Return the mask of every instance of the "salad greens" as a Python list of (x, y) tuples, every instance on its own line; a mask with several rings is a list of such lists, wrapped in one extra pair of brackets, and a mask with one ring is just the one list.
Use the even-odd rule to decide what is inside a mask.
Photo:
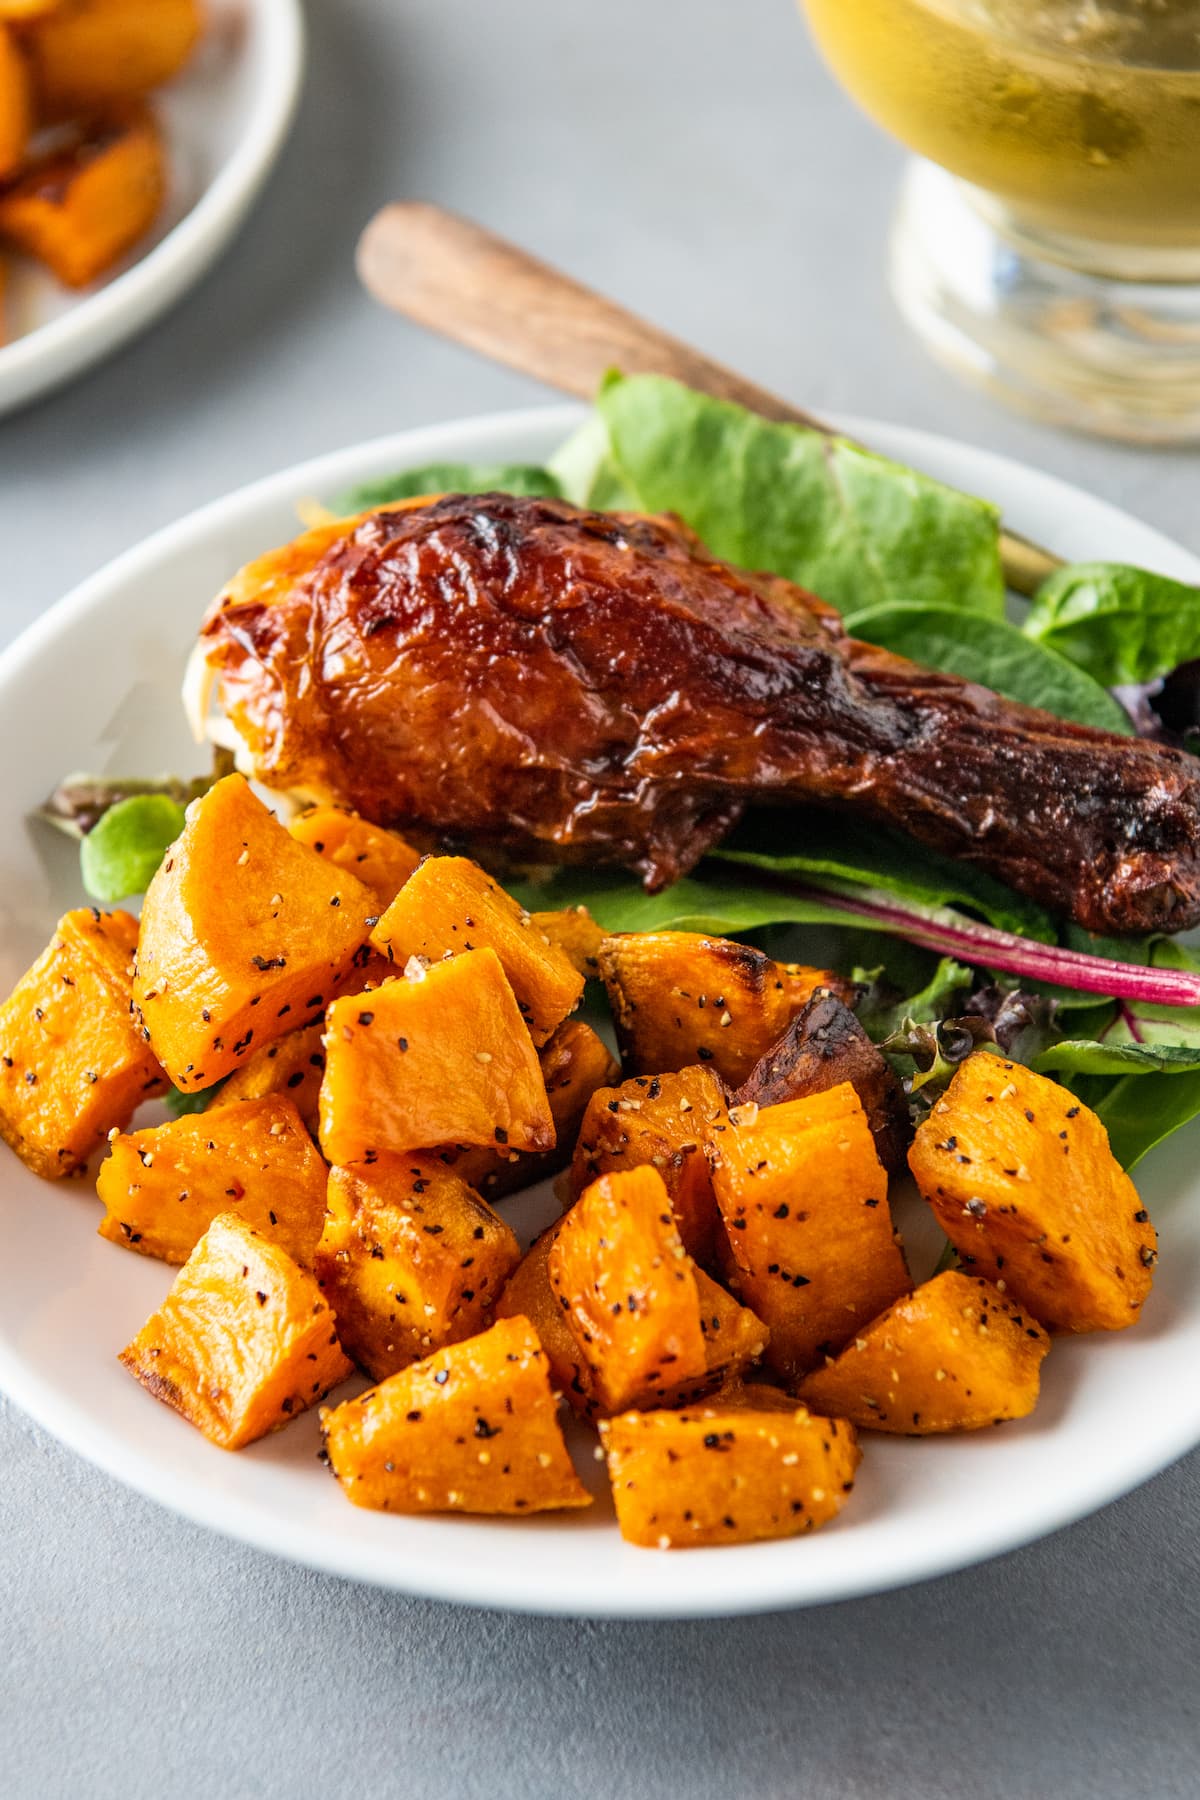
[(818, 810), (789, 810), (751, 815), (713, 854), (715, 860), (756, 868), (777, 876), (818, 875), (868, 888), (886, 888), (891, 894), (926, 907), (956, 906), (975, 913), (995, 928), (1046, 943), (1056, 943), (1058, 933), (1048, 912), (973, 866), (918, 847), (913, 841), (883, 827), (874, 828)]
[(558, 497), (563, 490), (550, 470), (535, 465), (517, 464), (469, 464), (441, 461), (350, 488), (333, 497), (330, 509), (338, 515), (348, 515), (407, 499), (442, 493), (479, 493), (501, 491), (516, 495)]
[(1185, 662), (1200, 658), (1200, 589), (1148, 571), (1111, 563), (1070, 564), (1055, 572), (1039, 589), (1023, 628), (1027, 637), (1059, 652), (1105, 687), (1134, 686), (1155, 680)]
[(94, 898), (110, 904), (144, 892), (169, 846), (183, 829), (185, 815), (182, 803), (164, 794), (143, 794), (120, 800), (108, 809), (81, 842), (81, 871), (84, 887)]
[(1100, 682), (1052, 647), (1029, 636), (1006, 620), (959, 612), (950, 607), (895, 602), (857, 613), (853, 620), (854, 635), (904, 657), (987, 686), (1007, 698), (1042, 708), (1062, 718), (1123, 735), (1133, 730), (1128, 713)]
[(1126, 1169), (1134, 1167), (1144, 1156), (1174, 1132), (1200, 1115), (1200, 1073), (1175, 1073), (1170, 1080), (1145, 1082), (1140, 1076), (1127, 1076), (1112, 1083), (1104, 1093), (1089, 1096), (1088, 1100), (1106, 1128), (1114, 1154)]
[(949, 958), (941, 958), (925, 984), (915, 992), (887, 1002), (886, 989), (880, 993), (879, 971), (856, 971), (856, 978), (867, 974), (867, 993), (856, 1009), (860, 1021), (871, 1037), (878, 1042), (910, 1027), (929, 1024), (958, 1015), (975, 982), (973, 970)]

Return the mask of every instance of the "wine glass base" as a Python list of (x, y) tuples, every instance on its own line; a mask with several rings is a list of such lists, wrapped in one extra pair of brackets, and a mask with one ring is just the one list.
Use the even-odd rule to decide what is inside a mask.
[(889, 282), (902, 314), (937, 359), (1016, 407), (1063, 426), (1143, 443), (1200, 442), (1200, 254), (1147, 252), (1083, 244), (1020, 228), (994, 204), (936, 166), (915, 159), (906, 173), (891, 241)]

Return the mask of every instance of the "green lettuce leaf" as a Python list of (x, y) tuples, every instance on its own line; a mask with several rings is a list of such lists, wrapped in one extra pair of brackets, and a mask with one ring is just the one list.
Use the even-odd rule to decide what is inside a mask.
[(429, 494), (503, 492), (519, 495), (559, 497), (562, 491), (556, 477), (546, 468), (522, 464), (471, 464), (444, 462), (425, 465), (344, 490), (330, 501), (331, 509), (339, 515), (351, 514)]
[(1200, 588), (1130, 566), (1107, 563), (1070, 564), (1057, 571), (1040, 587), (1023, 627), (1026, 635), (1067, 658), (1105, 687), (1138, 685), (1155, 679), (1183, 663), (1200, 657)]
[[(900, 1030), (905, 1023), (925, 1024), (956, 1016), (974, 983), (973, 971), (950, 958), (942, 958), (927, 983), (918, 991), (891, 1004), (881, 1004), (869, 986), (864, 1002), (857, 1008), (860, 1021), (873, 1039), (879, 1041)], [(862, 979), (865, 972), (855, 970), (856, 979)]]
[(597, 411), (607, 434), (607, 453), (592, 424), (554, 460), (571, 498), (585, 504), (626, 505), (678, 513), (716, 555), (741, 567), (773, 571), (800, 583), (847, 613), (897, 599), (945, 606), (998, 618), (1005, 608), (997, 510), (987, 504), (847, 442), (793, 425), (772, 423), (739, 406), (705, 396), (666, 378), (645, 375), (610, 379), (597, 398)]
[(977, 682), (1010, 699), (1045, 710), (1061, 718), (1124, 735), (1134, 730), (1127, 714), (1105, 687), (1054, 649), (1027, 636), (1003, 619), (968, 614), (948, 606), (922, 606), (896, 603), (848, 613), (847, 624), (855, 636), (931, 668)]

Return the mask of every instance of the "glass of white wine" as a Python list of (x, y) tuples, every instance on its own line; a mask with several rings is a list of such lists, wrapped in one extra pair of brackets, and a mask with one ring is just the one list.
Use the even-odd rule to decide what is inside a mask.
[(891, 284), (905, 316), (935, 353), (1004, 397), (1060, 423), (1145, 442), (1200, 441), (1200, 0), (801, 0), (819, 47), (845, 88), (879, 123), (919, 154), (906, 174), (891, 250)]

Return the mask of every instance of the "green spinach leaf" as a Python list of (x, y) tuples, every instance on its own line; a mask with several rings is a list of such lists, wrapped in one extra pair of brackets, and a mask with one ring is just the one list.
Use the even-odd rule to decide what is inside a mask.
[(1143, 684), (1200, 655), (1200, 588), (1127, 565), (1107, 563), (1070, 564), (1055, 572), (1040, 588), (1023, 626), (1024, 634), (1063, 655), (1105, 687)]
[(714, 860), (744, 865), (777, 875), (812, 874), (886, 891), (925, 906), (961, 906), (975, 912), (996, 928), (1048, 943), (1056, 941), (1056, 931), (1048, 913), (981, 871), (928, 849), (883, 827), (866, 826), (846, 817), (817, 811), (784, 809), (777, 812), (754, 811), (720, 848), (711, 853)]
[(556, 478), (547, 468), (522, 464), (467, 464), (447, 462), (430, 464), (352, 487), (335, 496), (330, 503), (332, 510), (340, 515), (346, 515), (429, 494), (503, 492), (517, 495), (559, 497), (562, 491)]
[(1117, 1080), (1105, 1095), (1090, 1101), (1107, 1130), (1113, 1152), (1126, 1169), (1132, 1168), (1151, 1150), (1200, 1114), (1200, 1073), (1179, 1073), (1169, 1079), (1147, 1082), (1137, 1075)]
[(873, 929), (871, 924), (831, 902), (790, 894), (783, 888), (771, 888), (708, 872), (683, 879), (652, 895), (623, 873), (565, 869), (541, 884), (510, 884), (510, 891), (529, 909), (566, 908), (584, 904), (604, 930), (611, 932), (692, 931), (737, 937), (769, 925), (786, 924), (837, 925)]
[(855, 636), (929, 667), (979, 683), (1013, 700), (1044, 709), (1059, 717), (1125, 735), (1132, 734), (1132, 723), (1123, 708), (1095, 679), (1054, 650), (1027, 636), (1005, 620), (965, 614), (949, 607), (894, 604), (853, 612), (846, 619)]
[(1127, 1039), (1123, 1041), (1064, 1040), (1051, 1046), (1034, 1059), (1032, 1066), (1040, 1072), (1091, 1075), (1127, 1076), (1200, 1072), (1200, 1031), (1195, 1044), (1134, 1042)]

